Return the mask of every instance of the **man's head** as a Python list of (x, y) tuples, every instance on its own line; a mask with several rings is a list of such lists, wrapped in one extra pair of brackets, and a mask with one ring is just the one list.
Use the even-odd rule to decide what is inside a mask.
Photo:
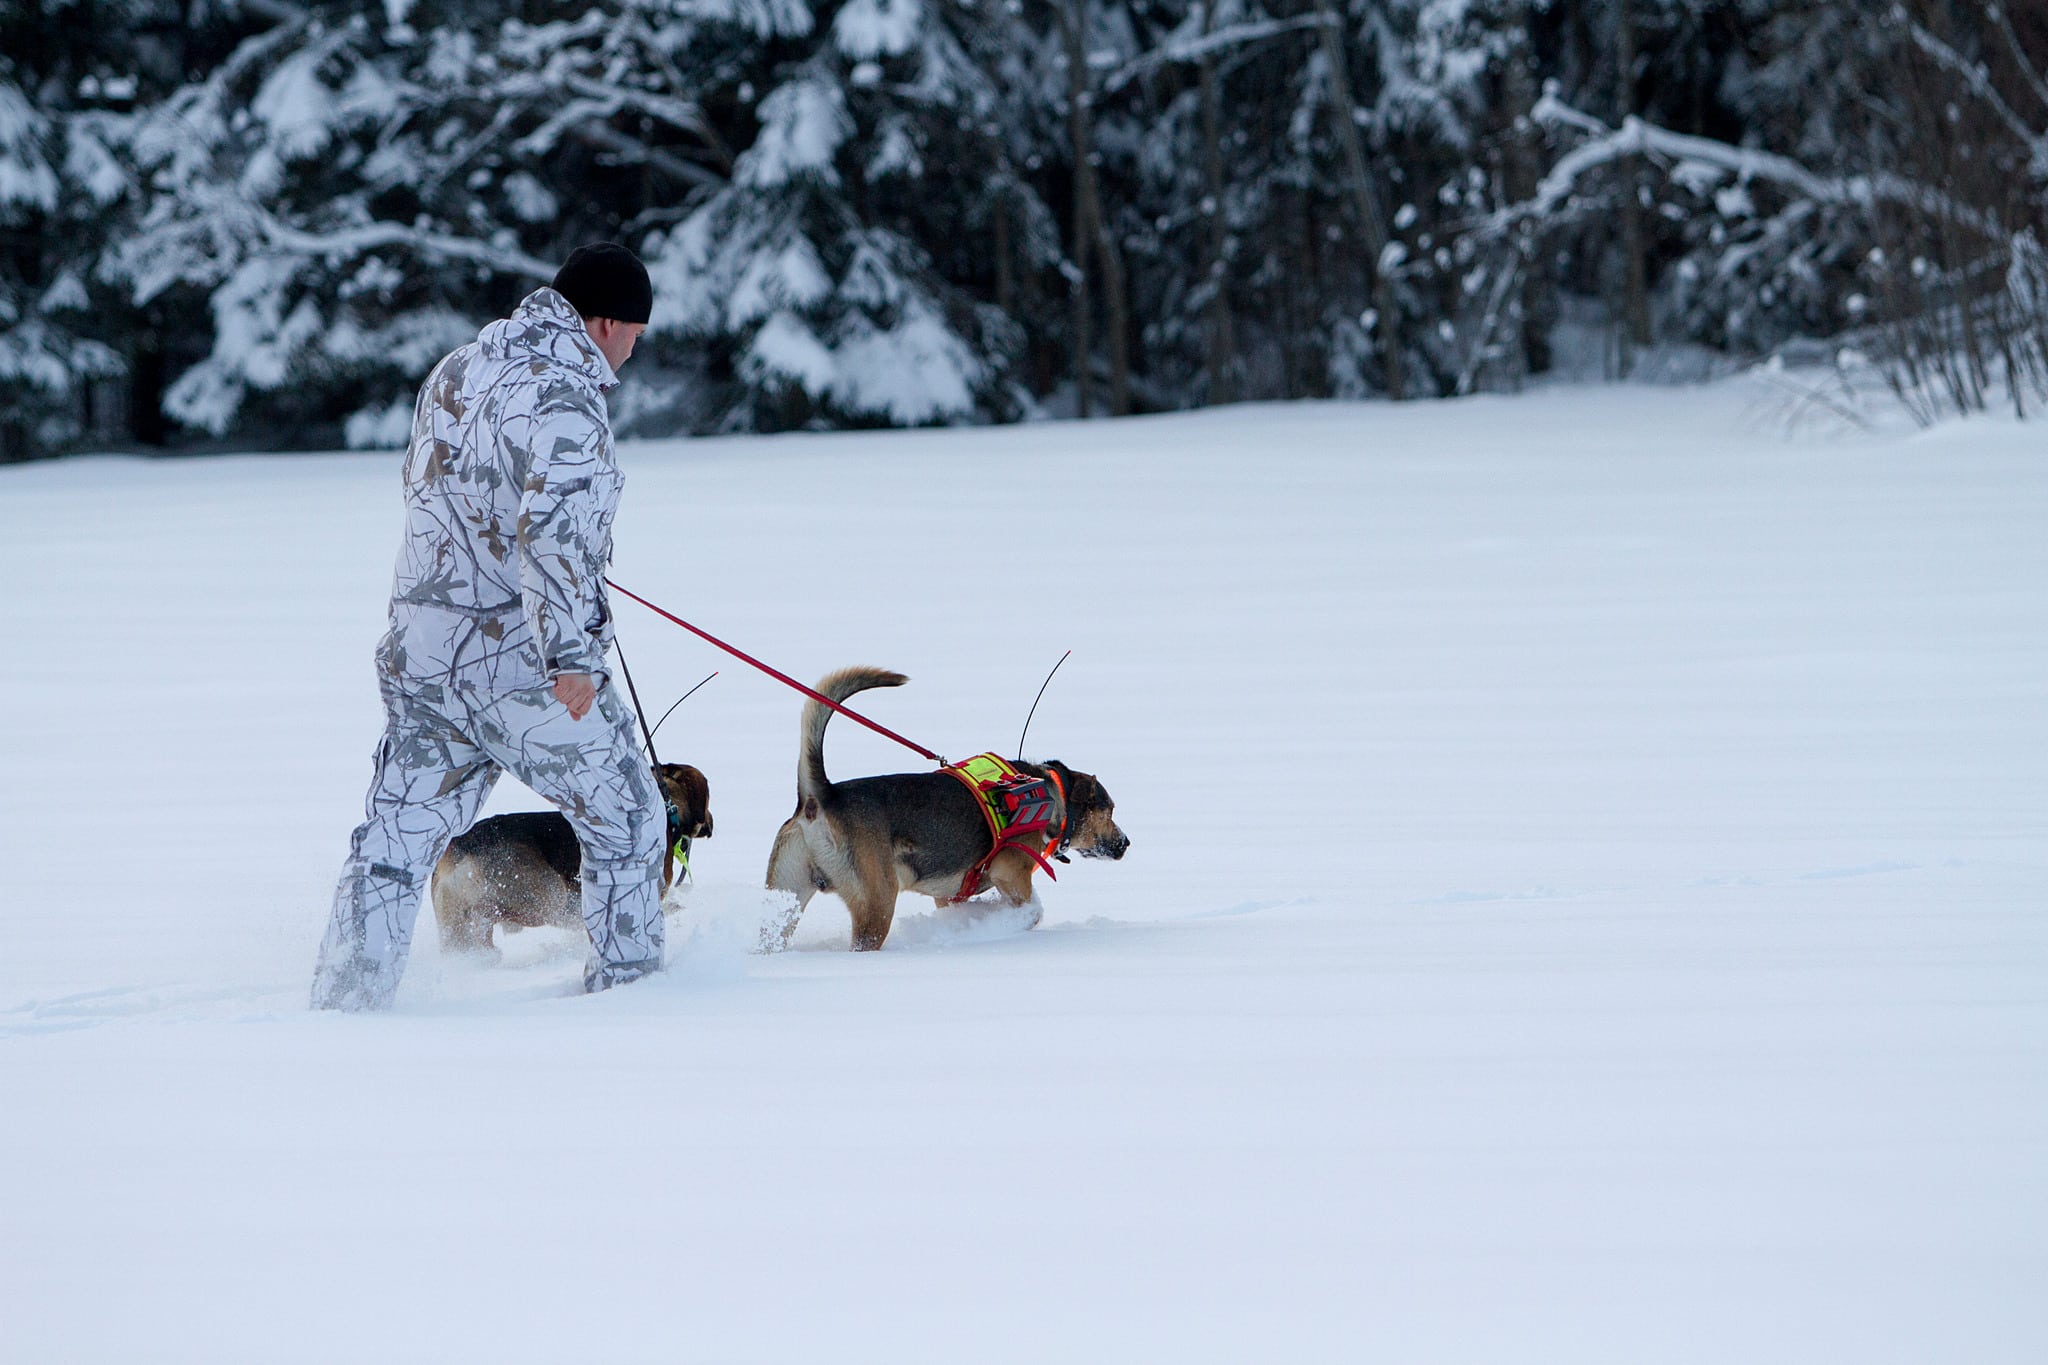
[(631, 250), (614, 242), (587, 244), (570, 253), (551, 284), (582, 316), (589, 334), (615, 372), (626, 362), (651, 315), (652, 285), (645, 266)]

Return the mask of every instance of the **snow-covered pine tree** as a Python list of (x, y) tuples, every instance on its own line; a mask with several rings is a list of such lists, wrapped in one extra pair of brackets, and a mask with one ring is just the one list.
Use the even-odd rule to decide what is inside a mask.
[(724, 428), (770, 430), (824, 424), (916, 424), (1013, 417), (1027, 400), (1011, 376), (1021, 348), (1020, 330), (972, 287), (994, 253), (985, 247), (997, 206), (1028, 229), (1037, 207), (1008, 170), (993, 86), (975, 57), (977, 11), (945, 0), (848, 0), (838, 4), (755, 7), (716, 1), (689, 7), (694, 42), (715, 43), (728, 53), (705, 97), (736, 123), (733, 175), (647, 246), (656, 285), (655, 333), (702, 348), (718, 393), (716, 424)]
[(213, 319), (213, 349), (169, 386), (164, 405), (179, 422), (209, 432), (268, 425), (278, 440), (329, 441), (328, 414), (354, 408), (345, 433), (355, 443), (387, 443), (401, 434), (411, 390), (431, 361), (552, 274), (552, 263), (576, 241), (616, 235), (638, 214), (720, 180), (718, 146), (695, 103), (678, 95), (671, 54), (640, 6), (527, 4), (530, 21), (501, 18), (501, 6), (455, 0), (418, 4), (384, 0), (302, 7), (272, 4), (273, 25), (245, 39), (224, 62), (141, 116), (128, 145), (153, 194), (142, 224), (110, 254), (107, 267), (143, 304), (181, 286), (207, 291)]
[(106, 296), (93, 277), (94, 253), (121, 221), (117, 210), (130, 185), (110, 148), (123, 108), (138, 96), (138, 72), (149, 66), (137, 42), (164, 8), (147, 0), (107, 3), (89, 24), (67, 4), (36, 5), (0, 11), (0, 154), (0, 462), (51, 453), (115, 424), (122, 357), (102, 339)]

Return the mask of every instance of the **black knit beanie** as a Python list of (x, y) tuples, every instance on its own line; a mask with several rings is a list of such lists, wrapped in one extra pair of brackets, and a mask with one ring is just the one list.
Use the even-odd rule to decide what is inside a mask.
[(604, 241), (579, 247), (570, 254), (552, 282), (552, 287), (564, 296), (584, 319), (608, 318), (627, 323), (647, 324), (651, 315), (652, 292), (648, 272), (638, 256), (625, 246)]

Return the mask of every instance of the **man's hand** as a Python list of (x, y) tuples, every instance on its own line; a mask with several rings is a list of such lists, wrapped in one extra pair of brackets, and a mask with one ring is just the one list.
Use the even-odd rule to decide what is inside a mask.
[(568, 709), (573, 720), (581, 720), (589, 711), (593, 703), (596, 691), (591, 675), (582, 673), (564, 673), (556, 677), (553, 687), (554, 694)]

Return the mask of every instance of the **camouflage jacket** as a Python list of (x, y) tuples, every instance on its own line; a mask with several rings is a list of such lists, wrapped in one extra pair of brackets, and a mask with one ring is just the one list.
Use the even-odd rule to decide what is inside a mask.
[(611, 527), (622, 485), (603, 393), (618, 381), (573, 307), (555, 290), (543, 288), (436, 365), (419, 394), (404, 470), (406, 518), (380, 666), (403, 691), (459, 683), (494, 694), (537, 686), (562, 673), (604, 674), (612, 623), (603, 581), (611, 554)]

